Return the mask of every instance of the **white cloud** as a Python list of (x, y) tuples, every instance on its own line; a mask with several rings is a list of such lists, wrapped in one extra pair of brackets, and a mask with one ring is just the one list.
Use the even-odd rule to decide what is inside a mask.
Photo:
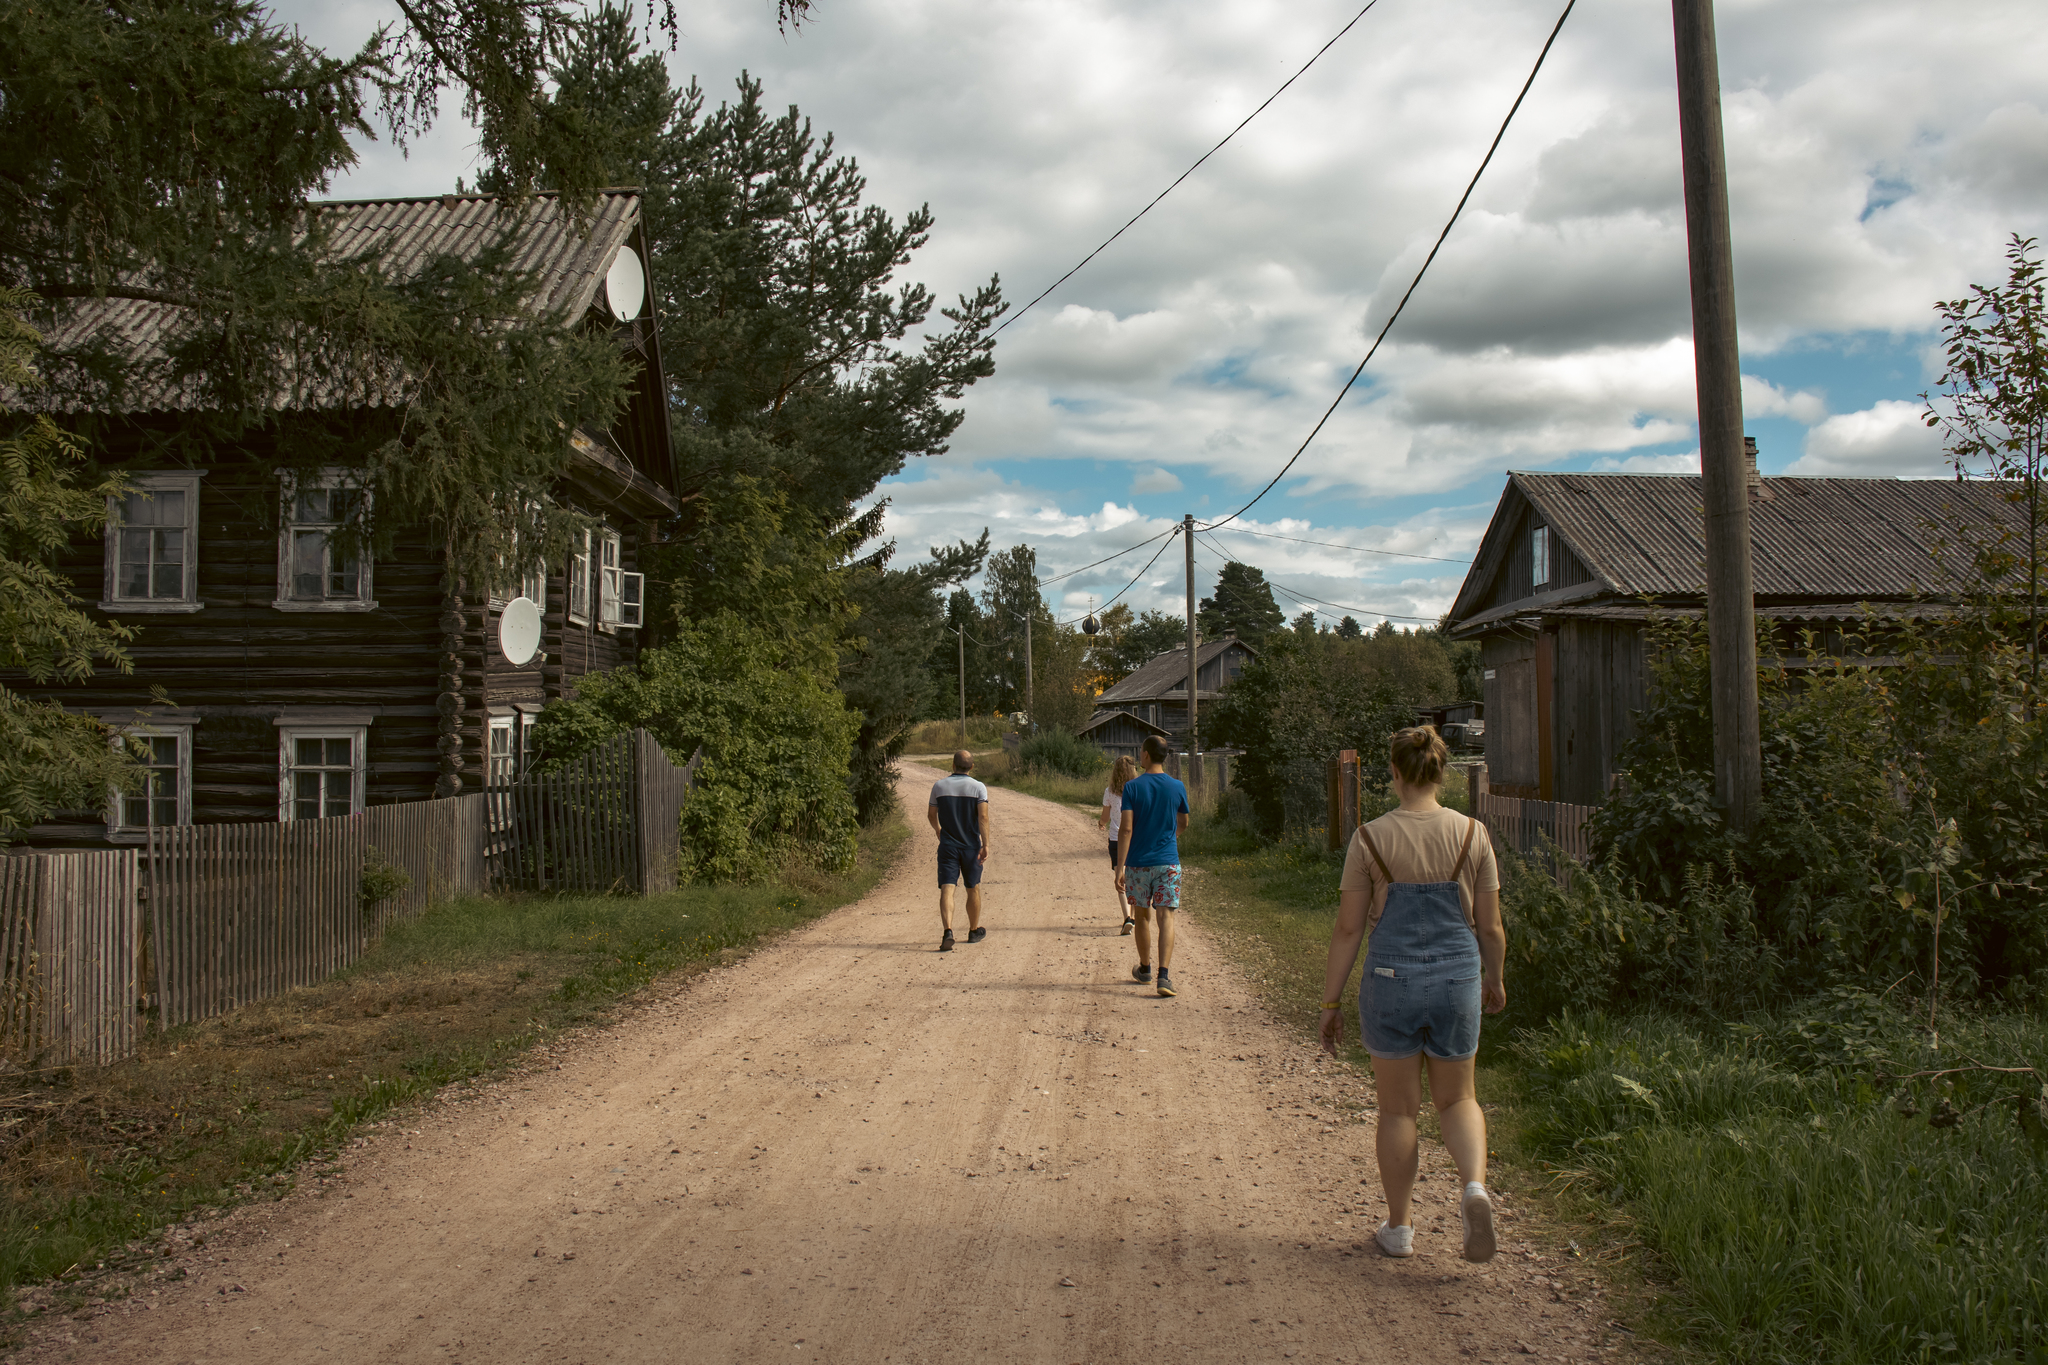
[(1181, 480), (1168, 470), (1156, 467), (1142, 473), (1131, 481), (1130, 490), (1132, 494), (1154, 494), (1180, 491), (1184, 486)]
[(1700, 451), (1696, 448), (1689, 452), (1676, 454), (1635, 455), (1624, 458), (1603, 457), (1593, 462), (1592, 469), (1597, 472), (1614, 472), (1634, 474), (1676, 474), (1697, 475), (1700, 471)]
[(1809, 390), (1789, 392), (1755, 375), (1741, 375), (1741, 394), (1744, 416), (1749, 417), (1786, 417), (1809, 427), (1827, 417), (1827, 405), (1822, 396)]
[(1919, 404), (1886, 399), (1865, 410), (1832, 416), (1808, 432), (1802, 456), (1785, 470), (1794, 475), (1873, 477), (1936, 477), (1947, 473), (1939, 435), (1925, 426)]

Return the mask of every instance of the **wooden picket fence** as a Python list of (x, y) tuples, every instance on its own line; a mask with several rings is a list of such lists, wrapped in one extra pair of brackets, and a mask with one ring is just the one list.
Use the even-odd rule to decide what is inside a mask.
[(1476, 814), (1485, 822), (1497, 845), (1512, 849), (1529, 859), (1546, 853), (1546, 845), (1580, 865), (1590, 861), (1590, 839), (1585, 825), (1597, 807), (1492, 795), (1488, 792), (1478, 798)]
[(451, 798), (371, 807), (364, 812), (366, 843), (379, 857), (405, 871), (412, 885), (371, 907), (373, 938), (395, 921), (415, 917), (430, 905), (486, 890), (485, 840), (486, 795), (476, 794)]
[(499, 797), (509, 810), (509, 826), (492, 875), (496, 883), (530, 890), (657, 893), (675, 889), (680, 852), (680, 815), (700, 759), (677, 767), (650, 734), (637, 728), (558, 768), (524, 775)]
[(0, 858), (0, 1054), (13, 1059), (40, 1059), (45, 1065), (107, 1064), (131, 1053), (139, 1039), (139, 966), (141, 951), (136, 853), (135, 849), (15, 853)]

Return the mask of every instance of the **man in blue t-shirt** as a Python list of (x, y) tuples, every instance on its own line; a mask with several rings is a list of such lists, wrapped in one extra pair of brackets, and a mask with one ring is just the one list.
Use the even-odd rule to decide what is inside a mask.
[(938, 837), (938, 878), (943, 937), (938, 951), (953, 951), (955, 943), (952, 915), (954, 883), (964, 879), (967, 889), (968, 943), (980, 943), (987, 933), (980, 925), (981, 907), (980, 880), (989, 849), (988, 791), (984, 785), (970, 776), (974, 756), (963, 748), (954, 755), (952, 774), (933, 785), (928, 806), (928, 821)]
[(1116, 883), (1129, 902), (1136, 922), (1136, 945), (1140, 961), (1132, 973), (1139, 983), (1154, 983), (1152, 960), (1152, 914), (1157, 913), (1159, 949), (1156, 989), (1159, 996), (1170, 997), (1177, 993), (1168, 973), (1174, 944), (1172, 912), (1179, 907), (1182, 875), (1176, 835), (1186, 828), (1189, 816), (1186, 787), (1163, 771), (1168, 749), (1164, 738), (1149, 735), (1141, 746), (1145, 771), (1125, 784), (1119, 836)]

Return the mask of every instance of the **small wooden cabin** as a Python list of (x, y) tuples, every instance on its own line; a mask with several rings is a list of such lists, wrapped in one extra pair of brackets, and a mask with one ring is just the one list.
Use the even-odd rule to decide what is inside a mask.
[[(1187, 697), (1188, 671), (1186, 647), (1181, 646), (1153, 658), (1095, 698), (1095, 717), (1122, 711), (1165, 733), (1177, 747), (1184, 747), (1189, 728)], [(1217, 640), (1197, 643), (1196, 681), (1198, 707), (1214, 703), (1257, 654), (1251, 646), (1231, 635)]]
[[(572, 694), (577, 678), (635, 659), (644, 601), (637, 560), (653, 523), (677, 512), (658, 332), (643, 265), (648, 255), (638, 194), (608, 191), (581, 223), (540, 195), (520, 222), (515, 260), (541, 277), (543, 298), (581, 326), (604, 330), (641, 366), (629, 404), (611, 430), (566, 432), (571, 458), (553, 496), (597, 523), (560, 563), (531, 565), (515, 586), (451, 595), (433, 527), (395, 527), (390, 552), (358, 556), (335, 548), (349, 499), (376, 496), (338, 466), (306, 486), (283, 487), (270, 446), (225, 451), (202, 467), (162, 467), (147, 454), (166, 429), (190, 416), (176, 392), (139, 392), (121, 412), (102, 414), (102, 462), (134, 469), (140, 495), (112, 509), (105, 537), (73, 544), (60, 562), (79, 595), (106, 616), (141, 628), (130, 675), (103, 670), (82, 684), (18, 689), (100, 717), (143, 747), (152, 774), (149, 790), (36, 827), (27, 842), (44, 846), (140, 842), (147, 824), (291, 821), (507, 784), (531, 752), (533, 721), (546, 702)], [(405, 263), (495, 242), (511, 209), (486, 195), (321, 204), (343, 252), (383, 246), (386, 260)], [(137, 348), (169, 333), (161, 305), (105, 300), (82, 306), (52, 340), (59, 346), (108, 326)], [(541, 619), (538, 653), (516, 665), (500, 648), (500, 620), (524, 598)], [(283, 414), (256, 441), (289, 442), (296, 421), (389, 421), (388, 413), (317, 411)], [(161, 687), (174, 705), (153, 705), (151, 687)]]
[[(1446, 622), (1451, 636), (1482, 642), (1486, 758), (1492, 790), (1504, 795), (1591, 805), (1601, 801), (1648, 692), (1645, 625), (1654, 615), (1704, 615), (1704, 503), (1698, 476), (1513, 472)], [(1800, 633), (1811, 630), (1835, 644), (1870, 611), (1902, 617), (1940, 606), (1947, 576), (1933, 552), (1936, 524), (2010, 525), (2014, 513), (1993, 483), (1841, 478), (1759, 478), (1752, 473), (1750, 517), (1757, 615), (1775, 626), (1784, 656), (1798, 654)]]
[(1098, 711), (1077, 733), (1077, 737), (1101, 750), (1112, 758), (1128, 757), (1138, 761), (1143, 740), (1154, 735), (1171, 741), (1169, 731), (1126, 710)]

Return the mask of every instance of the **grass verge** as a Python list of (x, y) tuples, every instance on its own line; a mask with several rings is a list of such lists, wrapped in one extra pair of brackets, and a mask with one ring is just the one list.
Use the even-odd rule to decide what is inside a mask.
[(479, 897), (442, 905), (391, 931), (368, 957), (334, 979), (149, 1039), (139, 1056), (109, 1068), (15, 1073), (0, 1100), (0, 1288), (40, 1280), (74, 1281), (146, 1257), (148, 1235), (199, 1210), (287, 1188), (299, 1163), (337, 1148), (357, 1126), (419, 1096), (503, 1067), (549, 1034), (608, 1019), (638, 990), (668, 973), (714, 965), (860, 897), (892, 867), (909, 830), (899, 818), (862, 833), (856, 867), (842, 876), (795, 868), (774, 881), (745, 886), (693, 886), (657, 897)]

